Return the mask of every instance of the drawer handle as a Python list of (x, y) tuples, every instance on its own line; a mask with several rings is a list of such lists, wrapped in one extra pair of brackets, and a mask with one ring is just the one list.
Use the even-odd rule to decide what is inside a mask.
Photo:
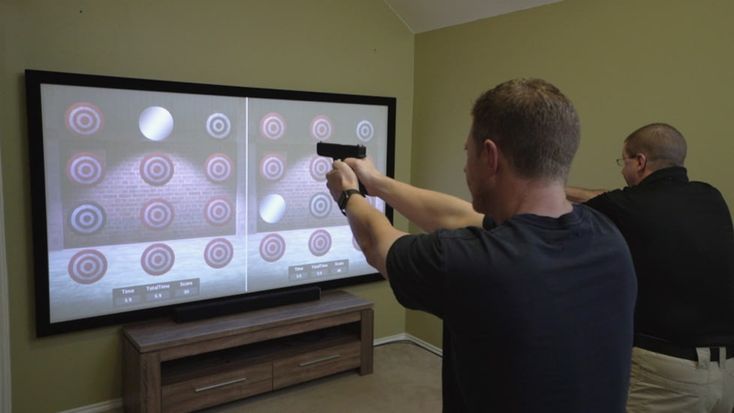
[(200, 392), (210, 390), (217, 388), (222, 387), (229, 385), (246, 381), (249, 378), (245, 377), (243, 378), (236, 379), (216, 384), (202, 387), (198, 388), (195, 389), (195, 392)]
[(339, 358), (342, 356), (340, 354), (336, 354), (334, 355), (327, 356), (313, 360), (306, 362), (301, 363), (300, 362), (299, 367), (304, 367), (315, 364), (335, 359)]

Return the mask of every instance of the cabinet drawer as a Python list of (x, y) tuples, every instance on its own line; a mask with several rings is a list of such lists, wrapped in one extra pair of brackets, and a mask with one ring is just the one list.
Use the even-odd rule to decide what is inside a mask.
[(329, 347), (300, 354), (290, 357), (274, 361), (273, 366), (273, 388), (276, 389), (336, 373), (359, 367), (361, 363), (360, 351), (361, 347), (360, 341), (355, 341)]
[(231, 401), (272, 390), (272, 363), (264, 363), (256, 365), (234, 369), (181, 382), (168, 384), (162, 387), (162, 411), (167, 412), (179, 412), (190, 411)]

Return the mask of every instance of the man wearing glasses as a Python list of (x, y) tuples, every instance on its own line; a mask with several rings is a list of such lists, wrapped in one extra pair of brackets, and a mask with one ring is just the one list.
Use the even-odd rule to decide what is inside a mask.
[(611, 191), (567, 187), (568, 200), (585, 204), (607, 215), (618, 227), (629, 245), (638, 279), (638, 295), (635, 313), (635, 347), (633, 351), (628, 412), (734, 412), (734, 241), (731, 214), (720, 192), (711, 185), (701, 182), (689, 181), (684, 163), (687, 146), (681, 133), (669, 124), (653, 123), (637, 130), (625, 139), (622, 155), (617, 161), (628, 187)]

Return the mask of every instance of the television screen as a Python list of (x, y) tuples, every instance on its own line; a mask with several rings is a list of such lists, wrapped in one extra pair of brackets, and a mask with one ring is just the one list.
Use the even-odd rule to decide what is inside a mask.
[[(395, 98), (210, 85), (26, 70), (26, 80), (33, 215), (37, 332), (39, 336), (162, 315), (178, 305), (312, 285), (330, 287), (380, 278), (366, 262), (345, 219), (330, 196), (324, 181), (333, 160), (316, 155), (317, 142), (365, 145), (368, 157), (387, 175), (393, 175), (395, 112)], [(391, 209), (379, 198), (368, 197), (372, 205), (392, 219)]]

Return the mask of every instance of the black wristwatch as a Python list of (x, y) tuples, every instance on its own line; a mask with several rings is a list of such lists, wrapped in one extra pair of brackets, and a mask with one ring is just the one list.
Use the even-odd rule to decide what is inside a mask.
[(346, 208), (348, 201), (353, 194), (358, 194), (362, 196), (364, 196), (359, 190), (355, 189), (347, 189), (342, 192), (338, 201), (338, 205), (342, 213), (346, 216)]

